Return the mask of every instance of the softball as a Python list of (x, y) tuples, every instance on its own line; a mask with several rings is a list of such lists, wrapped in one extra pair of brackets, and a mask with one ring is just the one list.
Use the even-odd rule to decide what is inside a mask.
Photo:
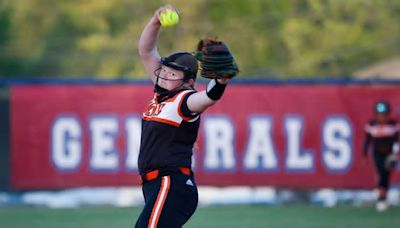
[(178, 24), (179, 20), (179, 16), (176, 11), (170, 9), (166, 9), (164, 12), (160, 13), (160, 22), (162, 26), (166, 27), (170, 26), (174, 26), (174, 25)]

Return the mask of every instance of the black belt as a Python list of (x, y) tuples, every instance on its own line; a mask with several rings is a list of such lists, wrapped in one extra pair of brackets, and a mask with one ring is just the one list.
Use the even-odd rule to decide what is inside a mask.
[(158, 177), (167, 176), (174, 174), (182, 174), (190, 176), (193, 176), (193, 173), (191, 169), (187, 167), (176, 167), (172, 168), (158, 169), (150, 171), (149, 171), (142, 175), (141, 176), (142, 183), (144, 183), (157, 179)]

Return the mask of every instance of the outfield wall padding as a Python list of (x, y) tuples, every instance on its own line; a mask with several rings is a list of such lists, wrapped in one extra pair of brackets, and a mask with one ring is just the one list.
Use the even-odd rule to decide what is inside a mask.
[[(232, 84), (218, 103), (202, 114), (199, 136), (194, 149), (194, 171), (198, 185), (209, 185), (224, 186), (233, 185), (266, 186), (301, 188), (371, 188), (376, 184), (376, 178), (372, 160), (363, 165), (361, 156), (364, 137), (364, 125), (372, 116), (373, 104), (379, 100), (387, 100), (393, 105), (393, 118), (399, 118), (400, 102), (400, 89), (398, 85), (374, 85), (340, 84), (304, 85)], [(150, 84), (104, 85), (28, 85), (12, 85), (10, 102), (11, 112), (11, 186), (13, 190), (34, 189), (56, 189), (85, 186), (130, 186), (139, 184), (136, 161), (140, 140), (140, 119), (143, 111), (152, 97), (153, 88)], [(400, 179), (399, 168), (393, 175), (393, 183), (398, 183)]]

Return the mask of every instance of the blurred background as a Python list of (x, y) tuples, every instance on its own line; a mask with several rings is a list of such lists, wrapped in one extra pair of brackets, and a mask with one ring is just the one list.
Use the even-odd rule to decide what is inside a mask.
[(396, 0), (381, 1), (377, 0), (326, 1), (316, 0), (284, 0), (280, 1), (260, 0), (245, 1), (233, 0), (214, 0), (170, 1), (86, 0), (55, 1), (47, 0), (3, 0), (0, 4), (0, 74), (1, 78), (18, 77), (41, 78), (45, 77), (70, 78), (145, 78), (145, 73), (137, 54), (137, 44), (141, 31), (156, 9), (167, 2), (175, 5), (180, 9), (181, 22), (179, 26), (163, 31), (159, 47), (161, 54), (165, 55), (176, 50), (194, 50), (199, 39), (206, 37), (216, 38), (226, 41), (234, 53), (241, 67), (241, 77), (308, 78), (328, 77), (333, 78), (352, 78), (360, 71), (374, 64), (398, 58), (400, 43), (398, 22), (400, 17), (400, 3)]
[[(204, 113), (194, 156), (194, 166), (200, 194), (199, 208), (187, 227), (393, 227), (400, 223), (400, 165), (393, 172), (388, 198), (389, 210), (379, 214), (375, 209), (376, 195), (374, 191), (377, 179), (372, 160), (364, 164), (361, 158), (365, 124), (373, 117), (373, 104), (384, 99), (392, 105), (392, 118), (400, 122), (400, 1), (396, 0), (193, 0), (187, 1), (133, 0), (0, 0), (0, 227), (132, 227), (144, 203), (137, 172), (137, 155), (140, 136), (140, 116), (152, 94), (153, 88), (139, 59), (137, 46), (141, 32), (157, 8), (167, 3), (176, 6), (180, 14), (179, 25), (162, 30), (158, 47), (160, 54), (164, 56), (176, 51), (194, 51), (199, 40), (206, 37), (223, 40), (233, 52), (240, 69), (240, 75), (232, 81), (221, 101)], [(94, 153), (106, 162), (97, 164), (92, 162)], [(202, 89), (207, 81), (199, 78), (197, 88)]]

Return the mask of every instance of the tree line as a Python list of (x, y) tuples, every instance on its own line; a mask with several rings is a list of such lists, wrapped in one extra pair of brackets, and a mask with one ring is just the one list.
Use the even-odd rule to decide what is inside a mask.
[[(181, 21), (179, 25), (171, 28), (165, 28), (160, 37), (159, 49), (162, 56), (178, 50), (194, 51), (198, 40), (205, 37), (216, 38), (225, 41), (234, 54), (240, 68), (242, 77), (292, 78), (343, 77), (350, 77), (353, 72), (370, 64), (398, 54), (400, 50), (400, 0), (268, 0), (192, 0), (188, 1), (170, 0), (180, 11)], [(145, 71), (137, 55), (137, 44), (141, 32), (155, 10), (167, 2), (159, 0), (66, 0), (62, 1), (44, 0), (3, 0), (0, 4), (0, 78), (24, 77), (131, 78), (146, 78)]]

